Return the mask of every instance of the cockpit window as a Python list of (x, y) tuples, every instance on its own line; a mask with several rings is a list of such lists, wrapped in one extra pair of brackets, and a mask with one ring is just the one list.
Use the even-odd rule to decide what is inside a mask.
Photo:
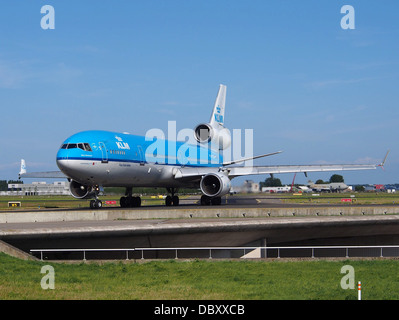
[(63, 144), (61, 147), (61, 149), (73, 149), (78, 148), (85, 151), (89, 151), (91, 152), (92, 150), (89, 143), (81, 143), (73, 144), (75, 143), (71, 143), (67, 144)]
[(90, 143), (84, 143), (84, 146), (86, 151), (90, 151), (91, 153), (92, 150), (89, 144)]

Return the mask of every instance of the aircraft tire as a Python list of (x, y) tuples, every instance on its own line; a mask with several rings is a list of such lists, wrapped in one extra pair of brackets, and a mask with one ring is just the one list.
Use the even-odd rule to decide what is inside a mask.
[(120, 200), (120, 205), (122, 208), (126, 208), (127, 206), (127, 198), (125, 197), (121, 197)]
[(102, 208), (102, 201), (100, 200), (91, 200), (90, 203), (90, 208), (93, 209), (98, 209)]
[(172, 199), (172, 197), (170, 196), (166, 196), (165, 201), (165, 205), (167, 206), (171, 206), (173, 202)]
[(179, 197), (177, 196), (173, 196), (172, 198), (172, 202), (173, 206), (178, 206), (179, 204)]
[(100, 200), (96, 200), (95, 203), (95, 208), (98, 209), (102, 208), (102, 201)]
[(200, 202), (202, 206), (209, 205), (211, 204), (211, 198), (205, 195), (202, 195), (201, 198)]
[(211, 199), (211, 204), (214, 205), (221, 205), (221, 201), (222, 201), (221, 197), (216, 197)]
[(139, 197), (133, 197), (131, 203), (131, 207), (140, 207), (141, 205), (141, 198)]

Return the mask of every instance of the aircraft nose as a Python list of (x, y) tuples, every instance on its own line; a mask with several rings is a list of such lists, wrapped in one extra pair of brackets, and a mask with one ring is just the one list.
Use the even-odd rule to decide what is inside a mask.
[(60, 149), (57, 154), (56, 163), (59, 169), (65, 174), (66, 174), (69, 169), (68, 152), (68, 151), (64, 149)]

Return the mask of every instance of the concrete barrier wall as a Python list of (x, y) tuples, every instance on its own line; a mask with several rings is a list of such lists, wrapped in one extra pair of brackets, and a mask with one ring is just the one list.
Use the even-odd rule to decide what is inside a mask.
[(148, 209), (144, 208), (136, 209), (108, 209), (104, 208), (99, 210), (69, 210), (18, 212), (0, 212), (0, 223), (46, 222), (73, 221), (120, 220), (147, 219), (178, 219), (201, 218), (239, 218), (282, 217), (305, 216), (330, 216), (371, 215), (399, 214), (399, 206), (332, 206), (320, 207), (316, 206), (280, 208), (225, 208), (221, 207), (193, 208), (161, 209)]
[(38, 259), (23, 251), (5, 242), (0, 240), (0, 252), (2, 252), (17, 258), (25, 260), (38, 260)]

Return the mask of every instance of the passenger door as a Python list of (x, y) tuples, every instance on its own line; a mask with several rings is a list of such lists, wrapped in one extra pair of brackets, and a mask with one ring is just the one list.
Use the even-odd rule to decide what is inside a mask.
[(100, 149), (102, 154), (102, 161), (100, 162), (104, 163), (108, 163), (108, 154), (106, 146), (104, 142), (99, 142)]
[(139, 145), (137, 146), (138, 150), (140, 162), (140, 165), (143, 166), (145, 165), (145, 155), (143, 149), (141, 145)]

